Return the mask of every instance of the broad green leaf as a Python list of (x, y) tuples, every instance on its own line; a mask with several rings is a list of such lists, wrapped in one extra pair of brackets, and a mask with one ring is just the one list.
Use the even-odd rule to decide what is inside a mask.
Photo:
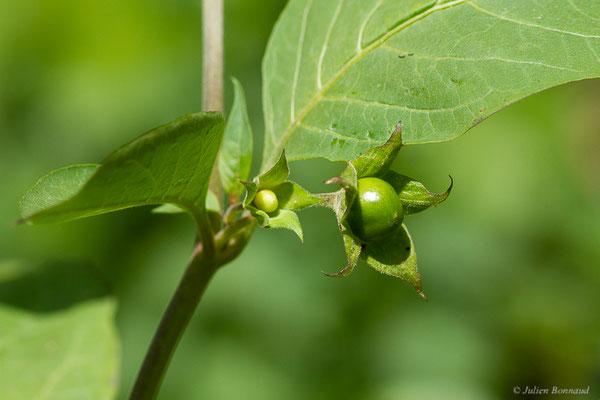
[(404, 224), (395, 233), (383, 239), (366, 243), (361, 256), (370, 266), (382, 273), (403, 279), (411, 283), (418, 293), (424, 298), (420, 276), (417, 266), (417, 259), (415, 249), (410, 235)]
[(263, 104), (266, 130), (263, 169), (271, 165), (285, 145), (290, 160), (323, 157), (333, 160), (349, 160), (368, 149), (385, 141), (400, 120), (403, 125), (403, 141), (408, 144), (436, 142), (455, 138), (500, 109), (526, 96), (566, 82), (600, 76), (600, 2), (577, 0), (548, 0), (541, 2), (509, 0), (360, 0), (290, 0), (278, 21), (270, 39), (263, 64)]
[(223, 142), (219, 159), (219, 172), (222, 184), (228, 194), (238, 197), (243, 191), (243, 187), (238, 180), (246, 181), (249, 175), (252, 161), (253, 143), (252, 131), (247, 112), (245, 96), (243, 88), (240, 82), (236, 79), (232, 78), (234, 89), (234, 100), (232, 108), (226, 124)]
[(384, 179), (394, 187), (403, 205), (404, 213), (408, 215), (424, 211), (431, 206), (435, 206), (441, 203), (447, 199), (453, 187), (453, 181), (450, 176), (451, 182), (447, 190), (439, 194), (432, 193), (420, 182), (412, 178), (397, 173), (393, 171), (388, 171), (385, 176)]
[(74, 307), (47, 314), (39, 314), (21, 310), (8, 306), (0, 305), (0, 378), (0, 399), (77, 400), (83, 399), (98, 400), (107, 400), (115, 398), (118, 385), (118, 342), (114, 325), (115, 303), (106, 299), (98, 299), (80, 304)]
[(210, 175), (222, 138), (224, 123), (222, 115), (216, 112), (207, 112), (187, 115), (150, 131), (117, 150), (105, 159), (100, 166), (75, 166), (54, 172), (41, 179), (23, 198), (20, 206), (23, 221), (33, 224), (45, 224), (62, 222), (136, 206), (169, 203), (180, 206), (192, 213), (203, 212)]
[(82, 399), (107, 400), (115, 398), (118, 384), (119, 346), (114, 322), (115, 314), (115, 303), (107, 297), (107, 286), (89, 266), (76, 263), (47, 263), (37, 266), (22, 260), (0, 260), (0, 372), (0, 399), (78, 400)]

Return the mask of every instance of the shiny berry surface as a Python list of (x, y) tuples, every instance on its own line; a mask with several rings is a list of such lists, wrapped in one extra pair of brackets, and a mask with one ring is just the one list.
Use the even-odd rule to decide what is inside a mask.
[(387, 182), (381, 179), (372, 177), (358, 179), (358, 193), (352, 205), (347, 218), (348, 222), (353, 233), (360, 238), (364, 240), (378, 239), (383, 237), (394, 230), (402, 223), (403, 217), (403, 209), (402, 204), (394, 188)]

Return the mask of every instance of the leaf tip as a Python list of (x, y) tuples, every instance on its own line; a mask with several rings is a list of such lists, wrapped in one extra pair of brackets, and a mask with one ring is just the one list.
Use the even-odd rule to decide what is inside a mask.
[(10, 222), (10, 226), (19, 226), (25, 224), (27, 222), (27, 218), (21, 218), (17, 220), (11, 223)]
[(339, 183), (341, 182), (341, 178), (338, 176), (331, 178), (324, 181), (323, 183), (326, 184), (332, 184)]
[(392, 137), (394, 134), (398, 134), (401, 142), (402, 140), (402, 122), (400, 121), (399, 120), (392, 134)]
[(451, 191), (453, 187), (454, 183), (453, 177), (449, 174), (448, 176), (449, 176), (451, 183), (450, 181), (450, 186), (448, 188), (445, 192), (445, 193), (450, 194)]
[(324, 275), (328, 277), (336, 278), (340, 278), (345, 276), (345, 275), (341, 273), (345, 270), (343, 270), (336, 273), (331, 273), (333, 274), (328, 273), (323, 270), (319, 271)]

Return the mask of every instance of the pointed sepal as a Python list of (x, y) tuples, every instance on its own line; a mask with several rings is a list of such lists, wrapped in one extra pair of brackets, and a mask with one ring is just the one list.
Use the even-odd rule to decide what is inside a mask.
[(266, 228), (281, 228), (288, 229), (294, 232), (303, 243), (303, 234), (300, 222), (298, 217), (296, 213), (292, 211), (284, 209), (279, 209), (274, 214), (269, 217), (269, 222)]
[[(326, 200), (322, 197), (314, 196), (296, 183), (287, 180), (290, 172), (284, 150), (280, 157), (273, 167), (264, 173), (258, 176), (251, 182), (246, 182), (240, 181), (246, 190), (245, 196), (243, 202), (243, 207), (251, 213), (257, 220), (261, 227), (268, 228), (283, 228), (291, 230), (303, 241), (303, 236), (302, 229), (296, 211), (322, 203)], [(277, 200), (277, 208), (270, 212), (266, 212), (255, 205), (255, 201), (257, 194), (263, 190), (267, 190), (272, 191)]]
[(432, 206), (436, 206), (447, 199), (453, 187), (453, 180), (450, 175), (450, 184), (447, 190), (439, 194), (432, 193), (420, 182), (407, 176), (399, 174), (393, 171), (388, 171), (383, 178), (394, 187), (402, 203), (405, 215), (415, 214), (423, 211)]
[(353, 165), (356, 170), (358, 178), (373, 176), (382, 177), (390, 168), (397, 156), (402, 146), (402, 131), (401, 122), (398, 122), (397, 126), (388, 139), (385, 144), (369, 149), (348, 163)]
[(425, 295), (423, 294), (420, 276), (417, 266), (417, 257), (412, 239), (405, 225), (403, 223), (402, 226), (389, 236), (379, 240), (366, 243), (360, 257), (368, 263), (371, 267), (382, 273), (392, 276), (400, 278), (410, 283), (421, 296), (426, 299)]
[(347, 230), (342, 232), (342, 236), (346, 253), (347, 259), (347, 265), (343, 269), (336, 273), (331, 274), (321, 271), (324, 275), (330, 277), (344, 277), (348, 275), (352, 272), (358, 261), (360, 257), (362, 249), (364, 245), (362, 242), (348, 231)]

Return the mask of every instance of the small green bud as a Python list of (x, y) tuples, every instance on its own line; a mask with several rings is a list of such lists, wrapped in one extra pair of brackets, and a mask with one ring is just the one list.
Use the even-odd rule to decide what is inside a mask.
[(267, 213), (271, 213), (277, 209), (279, 205), (278, 200), (276, 195), (272, 190), (264, 189), (259, 191), (256, 195), (254, 199), (254, 205), (259, 209)]

